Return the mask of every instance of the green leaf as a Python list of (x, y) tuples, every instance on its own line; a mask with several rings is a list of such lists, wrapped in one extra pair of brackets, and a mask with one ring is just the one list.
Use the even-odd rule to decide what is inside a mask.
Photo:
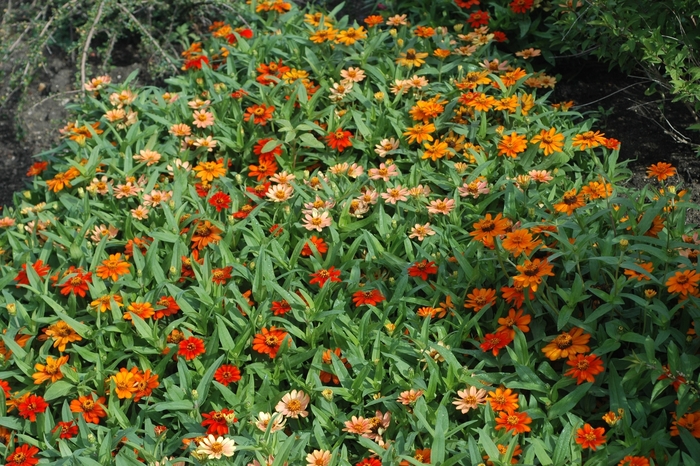
[(320, 149), (324, 149), (325, 145), (321, 142), (316, 139), (312, 134), (308, 133), (302, 133), (299, 137), (301, 143), (300, 146)]
[(49, 401), (61, 397), (65, 396), (72, 392), (75, 386), (65, 381), (59, 380), (52, 383), (46, 390), (44, 397), (46, 401)]
[(199, 404), (203, 405), (206, 399), (215, 371), (218, 369), (225, 357), (225, 355), (221, 355), (206, 371), (196, 389), (199, 396)]
[(548, 419), (554, 419), (572, 410), (576, 405), (587, 393), (592, 385), (591, 383), (585, 383), (580, 385), (573, 391), (562, 398), (548, 409)]
[(557, 440), (553, 454), (552, 461), (553, 465), (561, 465), (566, 464), (566, 460), (570, 455), (570, 446), (572, 439), (573, 426), (569, 423), (565, 423), (564, 427)]
[(435, 432), (431, 449), (431, 462), (435, 464), (440, 464), (444, 461), (445, 453), (445, 436), (449, 428), (449, 416), (447, 410), (444, 405), (440, 405), (437, 411), (435, 425)]

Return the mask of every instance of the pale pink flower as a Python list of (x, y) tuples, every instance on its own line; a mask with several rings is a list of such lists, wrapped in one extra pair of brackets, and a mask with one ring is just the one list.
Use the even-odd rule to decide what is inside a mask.
[(145, 149), (140, 151), (138, 155), (134, 155), (133, 158), (135, 160), (142, 163), (146, 163), (147, 166), (151, 166), (159, 162), (161, 158), (161, 154), (155, 151)]
[(464, 183), (462, 187), (458, 188), (458, 191), (461, 197), (473, 196), (476, 200), (480, 194), (487, 194), (491, 191), (488, 187), (488, 183), (484, 178), (480, 178), (468, 183)]
[(216, 437), (211, 434), (205, 438), (198, 444), (197, 454), (208, 455), (208, 459), (221, 459), (221, 456), (232, 457), (236, 448), (234, 440), (229, 438), (220, 437)]
[(528, 174), (531, 178), (533, 180), (537, 182), (543, 183), (547, 183), (553, 179), (553, 177), (549, 171), (545, 170), (531, 170)]
[(270, 181), (275, 183), (284, 184), (288, 184), (293, 180), (296, 178), (295, 175), (287, 173), (286, 171), (281, 171), (283, 172), (277, 173), (270, 178)]
[(288, 418), (298, 419), (300, 417), (304, 417), (308, 416), (308, 411), (306, 409), (310, 401), (310, 397), (302, 391), (293, 390), (286, 394), (285, 394), (281, 401), (276, 405), (275, 410), (279, 413)]
[(345, 427), (343, 431), (359, 435), (363, 435), (371, 433), (371, 427), (370, 420), (365, 418), (361, 417), (352, 416), (351, 420), (345, 422)]
[(384, 193), (381, 194), (381, 196), (385, 201), (387, 203), (395, 205), (398, 201), (405, 201), (408, 199), (409, 191), (405, 188), (401, 187), (401, 185), (397, 185), (396, 187), (390, 188)]
[(381, 445), (385, 444), (384, 443), (382, 437), (383, 434), (390, 425), (391, 417), (391, 412), (382, 413), (378, 410), (377, 410), (374, 417), (368, 419), (370, 423), (370, 432), (362, 434), (363, 437), (371, 439)]
[(539, 56), (541, 55), (541, 51), (540, 49), (528, 48), (515, 53), (516, 56), (526, 59)]
[(189, 125), (182, 123), (178, 123), (180, 124), (175, 124), (170, 127), (169, 133), (174, 135), (178, 137), (182, 137), (191, 135), (191, 128)]
[(9, 217), (0, 218), (0, 228), (9, 228), (15, 225), (16, 223), (15, 219), (12, 218), (8, 216)]
[(498, 58), (491, 61), (486, 60), (478, 65), (489, 71), (495, 72), (496, 71), (504, 71), (508, 70), (508, 61), (499, 62)]
[(431, 214), (439, 214), (448, 215), (453, 208), (454, 208), (455, 200), (446, 198), (441, 200), (435, 200), (431, 201), (428, 207), (428, 212)]
[(366, 76), (363, 70), (359, 68), (351, 67), (346, 70), (343, 70), (339, 73), (344, 80), (353, 82), (358, 83), (364, 80)]
[(332, 219), (327, 211), (322, 212), (322, 213), (315, 209), (314, 209), (311, 214), (306, 214), (305, 219), (303, 225), (307, 230), (316, 230), (320, 232), (326, 227), (330, 226), (332, 222)]
[(473, 385), (467, 390), (462, 390), (457, 393), (458, 397), (454, 399), (453, 403), (459, 411), (460, 410), (464, 415), (471, 409), (476, 409), (478, 406), (486, 403), (487, 392), (483, 389), (477, 389)]
[(180, 158), (176, 158), (171, 165), (167, 165), (166, 169), (167, 169), (170, 176), (174, 176), (175, 172), (175, 168), (183, 170), (186, 172), (191, 172), (192, 168), (189, 162), (183, 162)]
[(334, 175), (338, 176), (342, 175), (346, 173), (349, 167), (349, 165), (346, 161), (345, 163), (341, 163), (334, 165), (329, 168), (329, 171)]
[(364, 172), (364, 168), (356, 163), (354, 163), (348, 168), (347, 175), (352, 178), (356, 178), (360, 176)]
[(205, 108), (212, 102), (209, 100), (202, 100), (198, 98), (193, 99), (195, 100), (189, 101), (188, 100), (188, 105), (191, 109), (195, 110)]
[(121, 108), (126, 105), (130, 105), (136, 98), (138, 96), (131, 91), (127, 89), (122, 91), (118, 93), (112, 93), (109, 98), (111, 104), (116, 107)]
[(149, 210), (148, 208), (140, 204), (137, 208), (129, 210), (131, 211), (132, 217), (139, 220), (143, 220), (148, 218)]
[(285, 426), (286, 420), (283, 416), (279, 415), (273, 415), (269, 413), (259, 412), (258, 418), (255, 422), (256, 427), (263, 432), (267, 431), (269, 425), (270, 427), (270, 431), (274, 432), (282, 430)]
[(399, 396), (397, 400), (400, 403), (404, 405), (410, 405), (414, 404), (417, 400), (419, 398), (423, 395), (424, 391), (420, 390), (410, 389), (410, 390), (402, 392)]
[(120, 121), (126, 117), (126, 113), (124, 109), (120, 108), (118, 109), (114, 109), (110, 110), (105, 113), (105, 117), (108, 121), (114, 123), (112, 122)]
[(369, 205), (373, 205), (377, 203), (379, 195), (377, 191), (371, 188), (366, 188), (364, 192), (359, 196), (358, 195), (357, 199)]
[(387, 152), (398, 149), (399, 147), (399, 141), (394, 138), (386, 138), (382, 140), (381, 139), (380, 143), (375, 146), (374, 152), (378, 154), (381, 157), (386, 157)]
[(214, 125), (214, 118), (213, 114), (204, 110), (198, 110), (193, 113), (193, 124), (199, 128), (206, 128), (210, 126)]
[(88, 82), (84, 83), (84, 89), (91, 92), (100, 90), (104, 88), (111, 83), (111, 77), (107, 75), (104, 75), (93, 78)]
[(394, 85), (391, 86), (390, 91), (395, 95), (407, 92), (411, 89), (412, 85), (410, 80), (404, 80), (396, 79)]
[(154, 207), (159, 205), (161, 203), (169, 201), (172, 195), (172, 192), (161, 191), (157, 190), (153, 190), (151, 193), (143, 196), (143, 205), (150, 207)]
[(428, 196), (431, 192), (430, 188), (428, 185), (424, 186), (421, 184), (410, 189), (408, 193), (412, 196), (416, 198), (423, 196)]
[(342, 82), (340, 83), (334, 83), (331, 89), (329, 89), (330, 93), (329, 99), (333, 102), (338, 102), (342, 100), (346, 96), (350, 93), (353, 87), (353, 82)]
[(331, 459), (331, 452), (326, 450), (315, 450), (306, 456), (307, 466), (329, 466)]
[(267, 198), (274, 202), (282, 202), (286, 201), (291, 198), (294, 191), (294, 189), (291, 185), (285, 184), (278, 184), (269, 188), (266, 194)]
[(94, 178), (90, 185), (86, 188), (89, 192), (94, 193), (98, 193), (102, 195), (106, 195), (109, 191), (109, 187), (111, 186), (113, 182), (108, 180), (106, 176), (102, 176), (102, 179)]
[[(274, 462), (274, 457), (270, 455), (265, 461), (264, 465), (260, 463), (257, 459), (254, 459), (250, 464), (249, 462), (247, 466), (272, 466)], [(289, 464), (285, 461), (284, 466), (286, 466)]]
[(371, 180), (382, 180), (386, 182), (392, 177), (397, 176), (400, 174), (395, 164), (390, 164), (388, 167), (385, 163), (381, 163), (379, 168), (372, 168), (368, 170), (368, 174)]
[(395, 27), (403, 25), (408, 25), (407, 16), (408, 15), (404, 14), (398, 15), (398, 14), (386, 19), (386, 23), (387, 25)]
[(143, 190), (140, 187), (133, 185), (130, 180), (127, 184), (118, 184), (116, 188), (114, 188), (114, 197), (120, 199), (124, 197), (128, 197), (135, 196)]
[(424, 240), (426, 236), (431, 236), (436, 234), (436, 233), (429, 224), (431, 223), (427, 223), (424, 225), (417, 224), (411, 229), (411, 233), (408, 238), (416, 238), (420, 241)]
[(193, 146), (206, 148), (208, 152), (212, 152), (213, 150), (217, 145), (217, 141), (213, 140), (211, 135), (204, 138), (199, 138), (195, 139), (194, 144), (195, 145)]
[(172, 103), (173, 103), (178, 100), (179, 96), (180, 95), (176, 93), (164, 92), (166, 93), (162, 94), (162, 98), (167, 104)]
[(95, 243), (99, 243), (103, 237), (107, 237), (108, 239), (112, 239), (116, 237), (119, 231), (117, 228), (111, 225), (108, 228), (105, 224), (98, 225), (100, 226), (95, 226), (90, 237), (91, 240)]
[(409, 87), (417, 89), (421, 89), (429, 84), (428, 80), (424, 76), (420, 76), (414, 75), (413, 77), (405, 81)]
[(304, 184), (310, 187), (315, 190), (323, 189), (323, 183), (328, 184), (329, 180), (322, 172), (317, 172), (316, 175), (308, 179), (309, 180), (304, 179)]
[(320, 211), (323, 210), (327, 210), (333, 208), (335, 205), (335, 201), (331, 198), (324, 200), (317, 195), (314, 201), (310, 203), (304, 203), (304, 209), (305, 207), (304, 213), (311, 213), (315, 209)]

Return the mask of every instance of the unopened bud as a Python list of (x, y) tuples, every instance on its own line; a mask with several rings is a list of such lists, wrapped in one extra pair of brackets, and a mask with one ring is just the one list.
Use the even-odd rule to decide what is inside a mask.
[(9, 314), (12, 316), (16, 315), (16, 305), (13, 303), (8, 303), (6, 306), (6, 308)]
[(199, 399), (199, 395), (197, 390), (195, 389), (194, 388), (191, 392), (192, 399), (196, 401), (197, 400)]
[(329, 401), (332, 401), (333, 399), (333, 391), (330, 389), (324, 389), (321, 393), (324, 398)]

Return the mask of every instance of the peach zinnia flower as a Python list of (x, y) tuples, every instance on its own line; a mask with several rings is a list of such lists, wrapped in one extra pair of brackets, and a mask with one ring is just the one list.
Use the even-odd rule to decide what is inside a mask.
[(486, 404), (486, 390), (477, 388), (472, 386), (467, 390), (461, 390), (457, 392), (458, 397), (456, 397), (452, 403), (459, 410), (464, 414), (468, 413), (470, 409), (475, 409), (480, 405)]
[(545, 346), (542, 350), (546, 357), (553, 361), (563, 358), (568, 358), (574, 356), (579, 353), (586, 353), (590, 351), (590, 347), (586, 344), (590, 341), (591, 335), (584, 333), (583, 329), (574, 326), (569, 332), (564, 332), (553, 339), (550, 343)]
[(273, 202), (283, 202), (288, 200), (293, 195), (294, 189), (291, 185), (285, 184), (279, 184), (272, 187), (267, 191), (266, 196), (268, 198)]
[(431, 201), (428, 207), (428, 213), (433, 214), (439, 214), (448, 215), (454, 207), (455, 200), (446, 198), (441, 200), (435, 200)]
[(410, 389), (410, 390), (402, 392), (399, 396), (397, 400), (400, 403), (404, 405), (410, 405), (415, 403), (423, 394), (423, 390)]
[(658, 162), (660, 163), (652, 164), (647, 170), (647, 177), (650, 178), (655, 177), (658, 181), (662, 181), (676, 174), (676, 168), (669, 163), (663, 162)]
[(206, 128), (210, 126), (214, 125), (214, 118), (213, 114), (204, 110), (198, 110), (193, 113), (193, 124), (199, 128)]
[(286, 420), (283, 416), (273, 416), (272, 414), (263, 412), (259, 412), (259, 414), (255, 424), (258, 429), (266, 433), (269, 425), (270, 432), (274, 432), (282, 430), (285, 426)]
[(351, 420), (345, 422), (345, 427), (343, 431), (359, 435), (363, 435), (368, 434), (372, 431), (370, 421), (371, 420), (360, 417), (352, 416)]
[(275, 410), (282, 415), (288, 418), (298, 419), (300, 417), (304, 417), (308, 416), (308, 411), (306, 409), (310, 401), (310, 397), (302, 391), (292, 390), (292, 391), (284, 395), (281, 401), (277, 403)]
[(409, 238), (417, 238), (420, 242), (424, 240), (426, 236), (431, 236), (437, 234), (430, 225), (430, 223), (426, 223), (425, 225), (415, 224), (411, 231)]
[(381, 196), (385, 201), (386, 203), (395, 205), (399, 201), (407, 201), (409, 192), (405, 187), (404, 189), (401, 185), (397, 185), (396, 187), (390, 188), (384, 193), (381, 194)]
[(331, 459), (331, 452), (326, 450), (315, 450), (306, 456), (307, 466), (329, 466)]
[(211, 434), (205, 438), (198, 444), (197, 453), (203, 455), (207, 455), (207, 459), (219, 459), (223, 456), (229, 457), (233, 456), (236, 447), (233, 439), (221, 437), (216, 437)]
[(311, 214), (306, 213), (303, 225), (307, 230), (316, 230), (320, 232), (326, 227), (331, 226), (332, 220), (328, 212), (321, 212), (317, 209), (313, 209)]

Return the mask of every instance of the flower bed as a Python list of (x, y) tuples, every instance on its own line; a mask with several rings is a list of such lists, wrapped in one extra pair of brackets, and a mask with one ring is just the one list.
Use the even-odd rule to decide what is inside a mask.
[(7, 413), (0, 421), (8, 464), (111, 464), (193, 464), (221, 460), (234, 464), (378, 465), (511, 463), (538, 464), (671, 464), (700, 459), (694, 320), (698, 313), (697, 234), (685, 221), (684, 191), (665, 182), (676, 169), (660, 161), (648, 171), (658, 182), (640, 192), (619, 187), (629, 172), (616, 161), (620, 142), (605, 136), (566, 104), (546, 100), (554, 79), (529, 67), (530, 50), (507, 57), (494, 48), (495, 35), (475, 19), (454, 31), (409, 23), (404, 15), (369, 16), (361, 26), (318, 12), (303, 13), (280, 1), (267, 1), (210, 27), (210, 34), (183, 51), (183, 73), (168, 80), (169, 89), (141, 88), (99, 77), (85, 84), (89, 95), (77, 110), (78, 119), (63, 128), (64, 142), (32, 167), (33, 187), (0, 221), (4, 370), (1, 376)]

